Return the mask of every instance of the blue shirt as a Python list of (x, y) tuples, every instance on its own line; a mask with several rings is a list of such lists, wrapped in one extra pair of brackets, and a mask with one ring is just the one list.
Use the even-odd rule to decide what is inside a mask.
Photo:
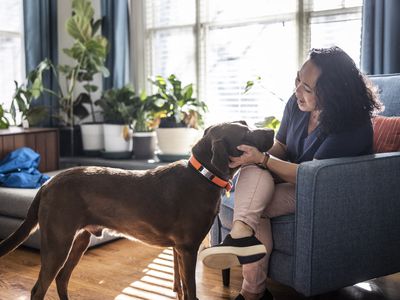
[(290, 162), (299, 163), (306, 161), (310, 161), (314, 159), (324, 159), (340, 157), (345, 157), (363, 155), (372, 153), (373, 145), (373, 132), (372, 125), (370, 121), (364, 125), (356, 128), (352, 128), (347, 131), (331, 134), (324, 134), (318, 125), (313, 131), (308, 134), (308, 125), (310, 116), (310, 112), (304, 112), (299, 109), (297, 102), (297, 98), (293, 95), (286, 105), (280, 127), (276, 137), (278, 141), (287, 146), (287, 158)]

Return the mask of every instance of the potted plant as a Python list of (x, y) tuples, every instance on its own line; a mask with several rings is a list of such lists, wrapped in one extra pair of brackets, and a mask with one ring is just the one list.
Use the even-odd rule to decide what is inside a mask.
[(14, 81), (15, 85), (15, 92), (11, 103), (10, 112), (14, 124), (17, 124), (17, 111), (21, 112), (21, 126), (24, 128), (29, 128), (29, 126), (34, 126), (39, 124), (46, 116), (48, 112), (48, 108), (44, 106), (32, 106), (32, 100), (39, 98), (42, 94), (46, 90), (43, 85), (42, 78), (43, 72), (50, 68), (50, 64), (48, 60), (44, 60), (33, 70), (29, 72), (25, 84), (18, 85), (18, 82)]
[(143, 91), (138, 97), (135, 97), (134, 118), (133, 145), (135, 159), (149, 159), (154, 158), (156, 147), (157, 142), (156, 133), (154, 130), (157, 124), (157, 113), (161, 110), (157, 105), (158, 98), (154, 95), (147, 96)]
[(191, 148), (200, 136), (199, 128), (203, 125), (203, 116), (207, 109), (206, 104), (193, 96), (193, 84), (189, 84), (183, 87), (181, 81), (173, 74), (166, 79), (161, 76), (157, 76), (150, 81), (158, 88), (158, 92), (154, 95), (157, 99), (157, 104), (160, 110), (159, 117), (159, 126), (156, 130), (157, 133), (158, 145), (160, 152), (157, 157), (164, 161), (172, 161), (183, 157), (187, 157), (190, 154)]
[(129, 84), (121, 88), (117, 88), (103, 91), (101, 98), (94, 103), (102, 108), (104, 120), (103, 128), (104, 132), (104, 151), (103, 156), (107, 158), (130, 158), (132, 155), (132, 136), (134, 123), (136, 104), (138, 100), (133, 88)]
[[(69, 34), (74, 40), (72, 47), (62, 50), (66, 55), (73, 59), (73, 65), (61, 65), (58, 69), (66, 80), (66, 92), (61, 94), (60, 101), (63, 122), (71, 132), (71, 142), (73, 143), (73, 135), (74, 129), (78, 129), (76, 125), (83, 119), (90, 115), (86, 105), (90, 107), (93, 122), (87, 125), (81, 124), (84, 150), (88, 153), (97, 153), (103, 149), (102, 124), (97, 124), (92, 98), (92, 93), (97, 91), (97, 86), (92, 83), (94, 75), (100, 73), (105, 77), (110, 76), (105, 64), (106, 56), (108, 52), (108, 43), (106, 38), (98, 33), (101, 23), (101, 19), (94, 21), (94, 10), (90, 0), (72, 0), (72, 16), (66, 21), (66, 29)], [(87, 133), (89, 135), (87, 140), (86, 138)], [(81, 92), (77, 92), (80, 88)]]

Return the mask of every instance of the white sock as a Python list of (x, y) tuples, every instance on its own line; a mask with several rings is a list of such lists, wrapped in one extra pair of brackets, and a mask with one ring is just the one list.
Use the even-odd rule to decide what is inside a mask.
[(243, 222), (239, 220), (238, 220), (234, 222), (230, 233), (231, 237), (235, 239), (239, 238), (248, 237), (253, 235), (253, 230), (250, 226)]

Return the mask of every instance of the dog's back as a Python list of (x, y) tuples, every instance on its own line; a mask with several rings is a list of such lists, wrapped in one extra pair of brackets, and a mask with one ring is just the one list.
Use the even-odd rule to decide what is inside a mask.
[(185, 160), (146, 171), (136, 171), (102, 167), (79, 167), (68, 170), (57, 175), (43, 188), (39, 218), (39, 222), (52, 222), (47, 219), (57, 216), (57, 220), (64, 217), (66, 221), (71, 222), (71, 217), (78, 228), (95, 228), (95, 226), (109, 228), (127, 236), (131, 236), (150, 244), (161, 246), (174, 246), (177, 241), (181, 243), (189, 239), (193, 240), (205, 235), (204, 230), (208, 230), (216, 213), (219, 202), (220, 188), (209, 183), (205, 178), (193, 171)]

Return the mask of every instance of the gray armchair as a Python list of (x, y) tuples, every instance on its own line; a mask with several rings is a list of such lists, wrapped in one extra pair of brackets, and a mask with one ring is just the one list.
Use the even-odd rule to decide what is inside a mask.
[[(277, 217), (272, 219), (272, 226), (274, 247), (270, 257), (269, 270), (269, 278), (289, 286), (306, 296), (317, 295), (370, 279), (394, 273), (400, 270), (400, 152), (392, 152), (349, 158), (318, 160), (299, 164), (296, 189), (296, 214)], [(400, 116), (400, 74), (370, 76), (380, 90), (381, 98), (386, 108), (382, 114), (386, 116)], [(234, 192), (228, 197), (223, 197), (219, 215), (211, 230), (211, 244), (218, 244), (229, 232), (232, 225)], [(229, 270), (223, 270), (224, 285), (229, 285)]]

